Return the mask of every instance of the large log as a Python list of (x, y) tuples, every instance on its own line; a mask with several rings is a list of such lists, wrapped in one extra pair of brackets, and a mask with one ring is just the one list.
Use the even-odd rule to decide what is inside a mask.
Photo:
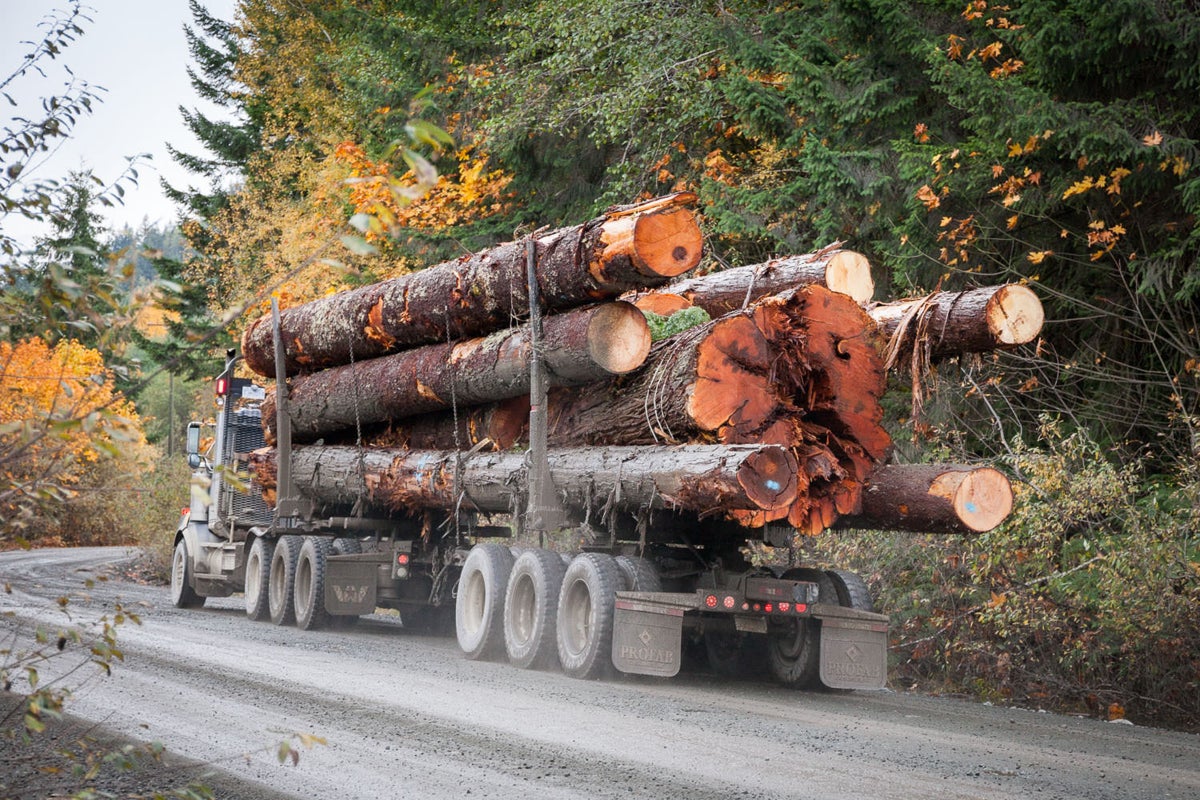
[[(484, 337), (451, 344), (430, 345), (290, 379), (289, 407), (295, 441), (310, 441), (340, 430), (450, 408), (455, 404), (464, 407), (529, 394), (531, 350), (528, 324)], [(650, 332), (643, 313), (628, 303), (614, 302), (545, 317), (541, 346), (549, 379), (553, 385), (573, 385), (627, 373), (643, 364), (650, 349)], [(274, 441), (275, 407), (273, 394), (264, 405), (263, 412), (268, 441)]]
[[(360, 361), (424, 344), (451, 341), (496, 331), (529, 312), (525, 241), (517, 241), (402, 276), (283, 310), (280, 320), (288, 375)], [(616, 296), (628, 291), (661, 284), (698, 265), (703, 237), (688, 206), (696, 199), (691, 193), (681, 193), (634, 206), (617, 209), (584, 224), (535, 235), (538, 283), (544, 308), (558, 311)], [(251, 323), (243, 335), (243, 353), (248, 367), (261, 374), (274, 377), (272, 325), (268, 316)]]
[(936, 533), (979, 533), (991, 530), (1005, 520), (1011, 511), (1013, 502), (1012, 487), (1006, 476), (993, 468), (946, 464), (890, 465), (881, 468), (872, 475), (862, 495), (861, 513), (839, 519), (839, 526)]
[(890, 453), (891, 439), (883, 428), (880, 401), (887, 380), (873, 335), (873, 324), (852, 298), (812, 284), (765, 300), (657, 343), (643, 368), (629, 377), (576, 389), (555, 390), (550, 400), (550, 440), (552, 444), (630, 444), (685, 441), (760, 442), (791, 447), (800, 464), (800, 493), (790, 509), (741, 515), (745, 524), (760, 524), (785, 517), (791, 525), (813, 534), (831, 525), (838, 515), (858, 510), (862, 482)]
[[(626, 509), (671, 508), (706, 516), (725, 513), (732, 509), (786, 509), (797, 496), (797, 462), (785, 448), (767, 445), (687, 445), (672, 447), (609, 447), (550, 449), (548, 459), (555, 492), (566, 506), (582, 516), (585, 511), (600, 513), (612, 506)], [(460, 452), (319, 446), (295, 448), (291, 475), (301, 494), (321, 504), (345, 506), (364, 501), (369, 508), (388, 513), (410, 514), (421, 509), (464, 509), (507, 514), (522, 508), (526, 457), (521, 451), (466, 454)], [(277, 450), (265, 447), (249, 456), (255, 479), (269, 499), (274, 494)]]
[(958, 292), (937, 292), (922, 298), (873, 305), (868, 312), (888, 342), (886, 360), (889, 366), (911, 360), (917, 356), (933, 361), (967, 353), (983, 352), (1029, 343), (1041, 332), (1045, 313), (1035, 292), (1017, 283)]
[(868, 260), (860, 254), (832, 245), (813, 253), (776, 259), (760, 264), (728, 269), (706, 275), (682, 279), (661, 288), (635, 293), (625, 298), (644, 310), (666, 316), (692, 306), (701, 307), (713, 317), (721, 316), (761, 299), (802, 285), (815, 284), (852, 297), (859, 305), (870, 301), (875, 290)]
[[(881, 425), (880, 399), (885, 387), (885, 374), (874, 337), (876, 327), (852, 298), (809, 285), (686, 331), (655, 345), (642, 369), (627, 376), (580, 387), (553, 389), (549, 402), (549, 440), (556, 447), (716, 442), (779, 444), (794, 453), (799, 463), (799, 492), (789, 508), (732, 511), (742, 524), (759, 525), (781, 518), (814, 535), (833, 523), (838, 515), (858, 512), (862, 485), (890, 452), (891, 439)], [(525, 441), (529, 401), (516, 400), (459, 412), (456, 425), (447, 413), (392, 421), (384, 431), (372, 430), (367, 441), (380, 445), (461, 450), (488, 440), (500, 450)]]

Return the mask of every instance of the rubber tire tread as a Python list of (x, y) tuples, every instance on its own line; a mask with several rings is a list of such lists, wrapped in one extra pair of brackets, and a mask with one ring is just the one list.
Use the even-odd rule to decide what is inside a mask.
[[(171, 565), (171, 592), (173, 605), (178, 608), (185, 609), (202, 607), (205, 601), (204, 597), (198, 594), (192, 586), (193, 567), (185, 538), (180, 538), (173, 551)], [(182, 570), (179, 575), (176, 570)]]
[(279, 538), (272, 554), (270, 576), (268, 587), (271, 622), (276, 625), (290, 625), (295, 622), (294, 587), (296, 564), (303, 538), (295, 535), (287, 535)]
[[(473, 660), (496, 659), (504, 653), (503, 630), (503, 603), (514, 559), (508, 547), (492, 543), (485, 543), (473, 547), (463, 565), (456, 592), (455, 627), (458, 644), (466, 656)], [(476, 590), (482, 588), (482, 601), (478, 613), (481, 622), (475, 630), (469, 629), (468, 604), (476, 601)], [(476, 588), (476, 575), (483, 586)]]
[(663, 588), (661, 579), (653, 563), (643, 558), (623, 555), (614, 559), (622, 575), (624, 591), (650, 592), (661, 592)]
[(296, 571), (297, 576), (301, 576), (305, 570), (311, 570), (311, 579), (308, 588), (307, 596), (302, 596), (300, 590), (303, 580), (294, 588), (294, 596), (297, 627), (306, 630), (318, 630), (329, 626), (330, 616), (325, 605), (325, 585), (329, 556), (332, 552), (332, 544), (328, 538), (317, 536), (304, 538), (297, 560)]
[[(586, 679), (603, 677), (612, 671), (611, 649), (615, 618), (615, 593), (623, 584), (621, 573), (613, 557), (596, 553), (584, 553), (577, 556), (567, 568), (560, 593), (556, 635), (557, 646), (560, 662), (565, 673), (572, 677)], [(583, 646), (575, 651), (570, 640), (571, 622), (579, 590), (586, 591), (590, 601), (590, 608), (585, 623), (587, 629)]]
[(874, 612), (874, 604), (865, 581), (856, 573), (844, 570), (826, 570), (827, 576), (832, 580), (837, 594), (839, 606), (870, 612)]
[[(269, 590), (270, 568), (275, 545), (275, 541), (258, 537), (253, 542), (246, 561), (245, 598), (245, 607), (248, 618), (254, 621), (264, 621), (270, 619)], [(257, 578), (257, 594), (251, 592), (251, 578)], [(255, 559), (258, 565), (254, 575), (251, 574)]]
[[(804, 626), (805, 640), (800, 646), (800, 652), (793, 658), (780, 649), (780, 636), (768, 634), (767, 661), (772, 676), (781, 684), (795, 688), (820, 688), (819, 674), (820, 664), (820, 624), (811, 617), (792, 621), (790, 625)], [(783, 578), (789, 580), (801, 580), (814, 582), (819, 585), (818, 603), (837, 603), (837, 593), (833, 580), (823, 572), (813, 569), (795, 569), (784, 573)]]
[[(558, 660), (557, 639), (557, 616), (559, 595), (566, 567), (558, 553), (537, 548), (524, 551), (515, 561), (506, 592), (503, 620), (505, 649), (511, 663), (522, 669), (545, 669), (555, 666)], [(520, 607), (514, 600), (516, 592), (525, 578), (531, 582), (533, 591), (532, 628), (528, 641), (517, 642), (517, 625), (515, 617)]]

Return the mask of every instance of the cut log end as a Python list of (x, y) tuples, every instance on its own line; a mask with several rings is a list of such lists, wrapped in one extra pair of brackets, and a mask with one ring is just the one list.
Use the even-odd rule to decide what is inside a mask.
[(1018, 345), (1030, 342), (1040, 333), (1044, 322), (1044, 310), (1036, 294), (1025, 285), (1011, 284), (1001, 287), (987, 303), (986, 312), (988, 327), (997, 341), (1003, 345)]
[(692, 301), (680, 295), (667, 292), (653, 292), (640, 295), (633, 300), (635, 306), (643, 311), (653, 313), (665, 317), (669, 317), (682, 310), (692, 307)]
[(737, 479), (747, 496), (760, 508), (768, 511), (789, 507), (796, 499), (798, 492), (798, 466), (795, 457), (783, 447), (766, 446), (744, 460), (738, 470)]
[(625, 374), (641, 366), (645, 361), (651, 346), (651, 333), (644, 314), (635, 306), (624, 303), (611, 303), (601, 307), (590, 317), (587, 334), (588, 353), (593, 362), (614, 375)]
[(856, 303), (865, 304), (873, 298), (875, 286), (871, 273), (869, 261), (861, 254), (851, 251), (840, 251), (831, 257), (826, 266), (825, 276), (826, 286), (832, 291), (847, 295), (854, 299)]
[(1006, 519), (1012, 510), (1013, 498), (1011, 485), (1006, 476), (992, 468), (980, 468), (967, 472), (948, 472), (937, 477), (930, 486), (930, 494), (944, 496), (950, 501), (957, 517), (963, 526), (972, 531), (982, 533), (993, 529)]
[(678, 276), (694, 268), (699, 264), (702, 248), (703, 236), (692, 212), (682, 208), (670, 208), (665, 210), (641, 215), (636, 218), (632, 232), (632, 261), (635, 267), (644, 274), (669, 278)]

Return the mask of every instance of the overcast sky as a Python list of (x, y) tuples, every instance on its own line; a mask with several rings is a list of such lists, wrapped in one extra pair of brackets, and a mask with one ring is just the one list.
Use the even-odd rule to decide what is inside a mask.
[[(128, 189), (124, 205), (102, 211), (110, 227), (119, 228), (125, 224), (135, 227), (145, 219), (155, 222), (173, 222), (177, 214), (172, 203), (164, 197), (159, 184), (160, 175), (176, 186), (188, 184), (189, 176), (167, 155), (166, 142), (185, 152), (199, 153), (202, 149), (182, 123), (178, 106), (206, 108), (196, 97), (185, 72), (190, 61), (182, 26), (191, 22), (187, 0), (91, 0), (87, 3), (92, 23), (84, 25), (85, 33), (56, 61), (48, 63), (46, 80), (31, 75), (7, 87), (21, 104), (16, 110), (0, 99), (0, 126), (8, 125), (13, 114), (37, 114), (39, 97), (62, 88), (68, 77), (60, 65), (67, 64), (79, 78), (106, 89), (94, 113), (80, 121), (73, 136), (37, 173), (38, 177), (57, 178), (72, 170), (89, 167), (97, 176), (110, 182), (126, 168), (126, 157), (147, 152), (153, 157), (140, 168), (139, 186)], [(40, 40), (38, 24), (55, 8), (65, 8), (67, 4), (50, 0), (0, 0), (0, 80), (9, 75), (30, 48), (25, 42)], [(24, 245), (39, 231), (11, 215), (0, 223)], [(210, 12), (221, 19), (231, 19), (237, 0), (202, 0)]]

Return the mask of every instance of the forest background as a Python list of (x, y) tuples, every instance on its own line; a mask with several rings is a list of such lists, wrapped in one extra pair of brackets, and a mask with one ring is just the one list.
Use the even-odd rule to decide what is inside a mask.
[[(587, 220), (608, 206), (685, 188), (699, 194), (708, 272), (841, 242), (872, 260), (879, 299), (1015, 281), (1031, 285), (1047, 307), (1047, 328), (1035, 346), (897, 377), (888, 410), (900, 460), (988, 462), (1014, 479), (1019, 505), (1002, 528), (973, 538), (842, 530), (796, 544), (808, 559), (859, 569), (892, 619), (892, 686), (1200, 727), (1200, 176), (1200, 11), (1184, 0), (1031, 0), (1027, 2), (864, 0), (778, 3), (635, 0), (428, 3), (361, 0), (241, 0), (234, 20), (216, 19), (194, 0), (188, 37), (194, 86), (223, 113), (181, 110), (206, 152), (172, 152), (196, 182), (169, 189), (180, 210), (178, 227), (106, 232), (95, 208), (117, 201), (131, 176), (23, 178), (23, 166), (70, 131), (98, 98), (84, 83), (46, 100), (44, 118), (12, 120), (0, 141), (0, 544), (166, 543), (186, 496), (187, 472), (174, 450), (187, 414), (210, 415), (209, 383), (224, 350), (272, 292), (287, 304), (432, 264), (547, 226)], [(0, 85), (1, 90), (86, 35), (87, 9), (68, 1), (39, 48)], [(2, 232), (5, 217), (48, 220), (53, 232), (29, 250)]]

